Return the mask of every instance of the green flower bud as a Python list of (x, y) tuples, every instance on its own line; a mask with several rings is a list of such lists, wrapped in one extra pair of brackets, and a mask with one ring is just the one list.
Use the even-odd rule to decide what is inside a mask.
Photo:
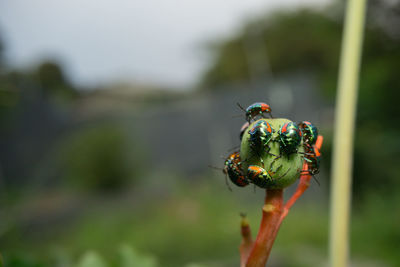
[[(267, 172), (252, 181), (260, 187), (270, 189), (282, 189), (294, 183), (299, 177), (302, 170), (304, 160), (303, 155), (295, 152), (288, 155), (284, 153), (280, 147), (281, 143), (280, 140), (279, 131), (282, 125), (291, 121), (287, 119), (261, 119), (252, 123), (244, 133), (241, 144), (240, 156), (242, 160), (242, 169), (246, 175), (249, 175), (250, 182), (252, 180), (250, 176), (255, 174), (251, 170), (248, 173), (248, 166), (258, 166), (264, 169)], [(264, 124), (260, 124), (261, 121), (267, 122), (272, 127), (272, 136), (265, 136), (265, 130), (254, 129), (256, 128), (253, 126), (266, 125)], [(297, 147), (297, 152), (304, 152), (302, 140)], [(258, 134), (256, 138), (251, 139), (249, 134), (252, 130)]]

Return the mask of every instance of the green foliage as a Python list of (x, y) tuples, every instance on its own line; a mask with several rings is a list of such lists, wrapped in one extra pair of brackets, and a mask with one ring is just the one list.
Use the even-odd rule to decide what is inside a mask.
[(122, 245), (118, 251), (118, 264), (114, 265), (107, 263), (102, 256), (98, 253), (94, 251), (88, 251), (83, 254), (81, 258), (75, 266), (78, 267), (106, 267), (110, 266), (121, 267), (133, 267), (137, 266), (144, 267), (156, 267), (157, 265), (155, 258), (150, 256), (145, 256), (139, 253), (130, 246), (126, 245)]
[(210, 69), (205, 75), (203, 85), (206, 87), (211, 86), (215, 86), (223, 84), (229, 82), (238, 82), (249, 79), (248, 67), (246, 62), (245, 51), (243, 50), (243, 46), (240, 39), (234, 39), (228, 41), (219, 47), (218, 52), (215, 56), (214, 65)]
[(134, 266), (149, 267), (154, 267), (158, 266), (155, 258), (150, 256), (145, 256), (140, 254), (131, 247), (127, 245), (124, 245), (120, 247), (119, 252), (119, 263), (120, 261), (119, 267), (130, 267)]
[[(32, 257), (26, 253), (25, 254), (13, 255), (9, 257), (5, 258), (5, 266), (10, 267), (47, 267), (47, 265), (42, 262), (38, 260), (34, 257)], [(1, 263), (0, 266), (2, 266)]]
[[(232, 193), (226, 188), (223, 175), (219, 175), (210, 179), (205, 178), (203, 183), (184, 183), (175, 184), (171, 178), (167, 180), (175, 185), (171, 191), (160, 194), (150, 188), (140, 188), (129, 195), (136, 196), (127, 202), (119, 202), (116, 209), (103, 204), (96, 213), (90, 206), (80, 220), (72, 224), (64, 224), (62, 231), (49, 238), (34, 238), (28, 231), (24, 236), (24, 242), (19, 247), (19, 257), (13, 257), (12, 262), (9, 256), (14, 248), (10, 246), (2, 248), (6, 267), (51, 267), (56, 266), (74, 267), (81, 262), (85, 251), (94, 251), (98, 255), (90, 258), (100, 259), (108, 267), (122, 267), (134, 260), (152, 266), (185, 266), (194, 262), (201, 266), (216, 267), (236, 266), (239, 259), (237, 251), (240, 241), (240, 212), (246, 212), (253, 230), (253, 236), (261, 216), (260, 206), (263, 202), (264, 190), (257, 190), (253, 194), (253, 188), (234, 188)], [(284, 222), (277, 238), (271, 260), (282, 266), (300, 266), (317, 267), (324, 266), (327, 255), (329, 211), (327, 199), (313, 199), (323, 188), (312, 182), (309, 190), (289, 214)], [(400, 262), (397, 243), (399, 239), (398, 222), (400, 213), (393, 212), (399, 202), (399, 198), (389, 198), (385, 195), (369, 195), (365, 201), (355, 206), (352, 215), (351, 243), (352, 257), (356, 262), (361, 259), (367, 262), (381, 261), (381, 266), (399, 266)], [(56, 265), (47, 259), (51, 256), (55, 243), (69, 256), (67, 261), (61, 261)], [(3, 238), (0, 245), (8, 243)]]
[(106, 267), (108, 266), (104, 260), (99, 254), (93, 251), (87, 251), (82, 257), (76, 266), (77, 267)]
[(63, 143), (61, 150), (60, 156), (63, 166), (65, 180), (69, 183), (79, 187), (93, 190), (110, 191), (120, 189), (124, 186), (138, 173), (139, 165), (135, 157), (130, 157), (127, 149), (128, 145), (122, 128), (118, 124), (110, 123), (111, 124), (95, 125), (78, 131)]

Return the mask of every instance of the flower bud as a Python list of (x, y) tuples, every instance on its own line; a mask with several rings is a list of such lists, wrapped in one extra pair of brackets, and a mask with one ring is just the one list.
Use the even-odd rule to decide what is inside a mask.
[[(294, 183), (299, 178), (302, 168), (304, 160), (301, 152), (304, 152), (303, 146), (303, 142), (295, 144), (295, 148), (289, 150), (282, 147), (286, 144), (283, 141), (282, 134), (280, 130), (283, 125), (292, 121), (285, 119), (263, 119), (255, 121), (251, 124), (244, 133), (241, 144), (240, 156), (242, 160), (242, 169), (247, 176), (255, 175), (253, 170), (248, 171), (248, 166), (258, 166), (264, 169), (269, 175), (262, 174), (254, 180), (256, 185), (263, 188), (272, 189), (282, 189)], [(266, 143), (265, 134), (258, 134), (266, 131), (272, 131), (272, 136)], [(272, 129), (259, 129), (255, 128), (266, 124), (259, 121), (266, 121)], [(263, 181), (259, 183), (260, 179), (266, 179)], [(259, 141), (257, 138), (263, 138)], [(247, 178), (252, 181), (251, 177)]]

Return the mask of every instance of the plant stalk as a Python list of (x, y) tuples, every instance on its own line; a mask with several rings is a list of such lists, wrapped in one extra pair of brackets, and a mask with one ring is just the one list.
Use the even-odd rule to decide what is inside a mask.
[(242, 242), (239, 248), (240, 254), (240, 266), (243, 267), (245, 266), (250, 254), (252, 249), (254, 245), (254, 242), (251, 235), (251, 231), (249, 223), (246, 217), (244, 216), (242, 217), (241, 228)]
[(347, 266), (349, 255), (349, 239), (348, 235), (349, 229), (350, 205), (351, 199), (351, 182), (353, 158), (353, 140), (355, 124), (357, 96), (358, 80), (360, 65), (363, 29), (365, 13), (365, 0), (349, 0), (347, 3), (341, 54), (339, 74), (337, 102), (336, 106), (334, 139), (331, 186), (331, 216), (329, 254), (331, 267), (342, 267)]
[(279, 224), (281, 216), (283, 209), (283, 189), (273, 190), (268, 190), (267, 188), (266, 193), (265, 202), (262, 213), (262, 218), (258, 234), (254, 245), (247, 262), (246, 267), (258, 267), (265, 266), (268, 259), (279, 228)]

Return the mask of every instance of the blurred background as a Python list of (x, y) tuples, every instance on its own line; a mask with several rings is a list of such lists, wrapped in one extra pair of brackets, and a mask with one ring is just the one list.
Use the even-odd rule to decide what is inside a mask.
[[(208, 166), (222, 167), (229, 150), (239, 146), (239, 130), (244, 121), (243, 113), (235, 103), (245, 106), (261, 100), (271, 106), (274, 116), (313, 122), (325, 138), (321, 172), (308, 190), (295, 206), (283, 224), (271, 256), (271, 266), (326, 266), (329, 219), (329, 184), (334, 106), (344, 6), (341, 0), (220, 1), (123, 1), (94, 1), (6, 0), (0, 2), (0, 249), (6, 267), (51, 266), (63, 267), (144, 266), (238, 266), (240, 237), (239, 228), (239, 212), (246, 212), (255, 235), (260, 220), (264, 191), (252, 187), (227, 189), (223, 173)], [(371, 0), (368, 7), (361, 73), (355, 144), (351, 239), (352, 266), (400, 266), (398, 250), (400, 246), (400, 169), (397, 165), (400, 161), (400, 84), (398, 77), (400, 66), (400, 2), (395, 0)]]

